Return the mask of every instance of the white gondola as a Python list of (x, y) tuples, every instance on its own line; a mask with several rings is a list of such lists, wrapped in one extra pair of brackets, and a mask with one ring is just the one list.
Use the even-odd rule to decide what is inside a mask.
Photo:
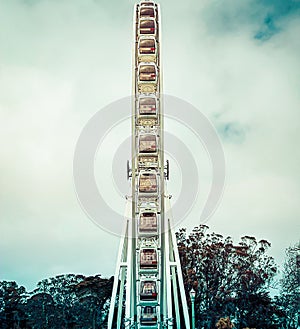
[(138, 76), (138, 91), (142, 93), (154, 93), (157, 91), (158, 85), (158, 72), (157, 67), (155, 64), (151, 63), (144, 63), (144, 62), (139, 64), (137, 78)]
[(143, 326), (152, 326), (157, 324), (157, 316), (156, 307), (152, 306), (144, 306), (146, 307), (142, 307), (140, 320), (140, 324)]
[(155, 37), (151, 36), (140, 36), (138, 43), (138, 61), (141, 62), (152, 62), (156, 63), (157, 61), (157, 47)]
[(158, 232), (158, 221), (157, 214), (154, 212), (142, 212), (139, 217), (138, 227), (138, 231), (140, 235), (152, 235)]
[(141, 55), (156, 55), (157, 51), (156, 45), (156, 41), (154, 37), (150, 36), (146, 37), (141, 37), (139, 38), (138, 47), (138, 54)]
[(156, 36), (157, 30), (157, 26), (156, 22), (154, 18), (148, 17), (147, 18), (141, 17), (139, 21), (138, 28), (139, 26), (139, 35), (152, 35)]
[(146, 154), (153, 153), (151, 154), (155, 153), (156, 154), (158, 149), (157, 144), (157, 136), (154, 134), (141, 134), (138, 139), (138, 146), (139, 154), (148, 153)]
[(138, 76), (139, 78), (139, 83), (145, 82), (147, 83), (151, 82), (153, 83), (157, 83), (157, 69), (155, 64), (149, 63), (141, 63), (139, 66)]
[(139, 186), (139, 192), (148, 194), (149, 193), (157, 193), (158, 191), (158, 184), (157, 175), (155, 171), (144, 171), (140, 173), (139, 178), (138, 184)]
[(142, 248), (140, 252), (140, 269), (157, 269), (157, 252), (156, 248)]
[(156, 281), (154, 280), (142, 280), (140, 284), (140, 300), (143, 301), (157, 301), (157, 297), (158, 297)]
[(137, 113), (141, 116), (156, 116), (157, 114), (157, 101), (156, 97), (150, 96), (146, 97), (144, 96), (139, 98), (138, 105), (139, 112)]
[(149, 128), (153, 127), (158, 126), (159, 122), (158, 109), (158, 102), (156, 97), (154, 96), (144, 96), (139, 98), (137, 106), (138, 110), (136, 120), (138, 126), (151, 127)]

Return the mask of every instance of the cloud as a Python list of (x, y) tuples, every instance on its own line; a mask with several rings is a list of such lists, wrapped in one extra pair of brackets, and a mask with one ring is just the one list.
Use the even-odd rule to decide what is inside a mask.
[[(175, 29), (174, 37), (167, 38), (164, 55), (168, 59), (164, 64), (165, 85), (168, 92), (188, 99), (210, 118), (218, 130), (223, 142), (227, 163), (227, 182), (223, 200), (217, 212), (208, 224), (216, 231), (234, 236), (236, 240), (246, 232), (271, 241), (273, 245), (271, 252), (280, 263), (284, 256), (284, 248), (298, 239), (299, 225), (299, 208), (296, 201), (300, 196), (299, 183), (299, 169), (300, 155), (296, 145), (299, 129), (299, 100), (298, 91), (300, 86), (298, 57), (300, 46), (298, 38), (300, 26), (298, 10), (280, 11), (278, 4), (247, 2), (228, 1), (225, 7), (217, 1), (207, 3), (192, 15), (186, 17), (181, 29)], [(273, 23), (280, 28), (267, 38), (255, 39), (255, 34), (262, 29), (263, 22), (268, 13), (272, 13)], [(206, 197), (200, 193), (197, 205), (198, 211), (194, 210), (183, 225), (190, 227), (199, 223), (199, 214)], [(206, 178), (201, 176), (200, 182), (205, 182)]]
[[(72, 166), (74, 148), (82, 127), (94, 112), (111, 101), (130, 92), (130, 84), (125, 80), (130, 78), (130, 72), (127, 67), (131, 60), (130, 53), (131, 31), (131, 10), (128, 18), (128, 26), (122, 29), (111, 21), (111, 14), (120, 13), (121, 7), (114, 9), (92, 1), (88, 4), (43, 1), (28, 3), (20, 1), (1, 3), (1, 11), (2, 28), (0, 33), (1, 43), (0, 107), (1, 161), (1, 250), (1, 278), (16, 280), (32, 288), (36, 280), (62, 272), (79, 272), (90, 273), (101, 272), (107, 276), (113, 272), (115, 259), (99, 251), (109, 239), (110, 245), (106, 249), (116, 253), (118, 241), (90, 223), (78, 205), (73, 185)], [(126, 47), (130, 49), (115, 62), (111, 60), (111, 55)], [(99, 264), (103, 261), (110, 270), (100, 269)], [(118, 71), (118, 78), (111, 75), (112, 70)], [(125, 15), (118, 21), (123, 24)]]
[[(112, 274), (115, 266), (118, 240), (94, 226), (85, 216), (77, 202), (73, 186), (72, 171), (73, 151), (82, 127), (97, 110), (109, 103), (131, 93), (132, 6), (123, 1), (15, 1), (0, 2), (1, 29), (0, 34), (0, 80), (1, 234), (1, 278), (17, 280), (32, 288), (38, 279), (61, 272), (75, 272)], [(299, 197), (299, 149), (297, 145), (299, 126), (299, 76), (300, 25), (298, 17), (299, 2), (293, 1), (230, 1), (225, 2), (207, 0), (196, 3), (192, 1), (180, 2), (164, 1), (162, 5), (163, 21), (163, 63), (165, 92), (190, 101), (209, 117), (218, 130), (222, 139), (227, 160), (227, 186), (221, 206), (208, 224), (216, 231), (238, 237), (246, 233), (270, 240), (273, 244), (272, 251), (278, 260), (282, 260), (284, 248), (298, 239)], [(197, 224), (210, 182), (210, 167), (205, 152), (184, 129), (175, 131), (194, 154), (199, 164), (201, 185), (196, 206), (183, 224), (190, 228)], [(175, 174), (171, 172), (171, 194), (178, 194)]]
[(246, 1), (228, 0), (224, 2), (216, 0), (214, 1), (206, 1), (205, 6), (199, 14), (200, 21), (203, 21), (206, 28), (207, 33), (211, 33), (224, 35), (228, 34), (245, 33), (248, 29), (248, 33), (253, 37), (265, 41), (283, 29), (286, 22), (289, 18), (299, 16), (300, 10), (300, 2), (297, 0), (289, 0), (285, 1), (279, 0), (271, 1), (273, 0), (250, 0)]

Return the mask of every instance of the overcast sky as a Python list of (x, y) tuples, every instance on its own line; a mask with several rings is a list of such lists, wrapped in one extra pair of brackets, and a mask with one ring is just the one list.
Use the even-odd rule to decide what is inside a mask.
[[(131, 93), (133, 1), (73, 0), (0, 0), (0, 185), (0, 280), (15, 280), (30, 290), (41, 279), (63, 273), (73, 273), (113, 275), (116, 261), (119, 238), (100, 229), (86, 215), (79, 205), (74, 188), (72, 166), (75, 146), (81, 131), (90, 118), (103, 107)], [(227, 0), (177, 1), (165, 0), (161, 2), (162, 16), (164, 92), (190, 102), (209, 118), (217, 130), (222, 141), (226, 159), (226, 185), (222, 201), (214, 215), (207, 223), (212, 231), (233, 236), (235, 243), (244, 235), (252, 235), (260, 239), (266, 239), (273, 244), (269, 252), (280, 265), (284, 258), (284, 249), (299, 240), (300, 187), (299, 183), (300, 149), (298, 145), (300, 128), (300, 18), (300, 2), (296, 0)], [(166, 130), (172, 132), (175, 128), (177, 135), (193, 153), (198, 166), (200, 186), (198, 198), (193, 209), (180, 225), (190, 229), (199, 223), (200, 214), (209, 190), (210, 164), (199, 141), (194, 141), (189, 131), (175, 122), (166, 122)], [(97, 158), (98, 169), (104, 161), (108, 169), (118, 146), (130, 135), (129, 120), (113, 128)], [(123, 198), (114, 198), (115, 186), (111, 175), (105, 175), (106, 180), (100, 191), (113, 200), (118, 211), (126, 206)], [(180, 171), (175, 158), (169, 189), (176, 199), (180, 189)], [(126, 164), (120, 164), (120, 170), (125, 170)], [(101, 169), (95, 174), (101, 180)]]

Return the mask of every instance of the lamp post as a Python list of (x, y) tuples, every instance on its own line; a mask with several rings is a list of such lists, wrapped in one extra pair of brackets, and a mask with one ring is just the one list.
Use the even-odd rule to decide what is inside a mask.
[(190, 291), (190, 297), (192, 305), (192, 329), (195, 329), (195, 309), (194, 305), (196, 293), (194, 289), (192, 288)]

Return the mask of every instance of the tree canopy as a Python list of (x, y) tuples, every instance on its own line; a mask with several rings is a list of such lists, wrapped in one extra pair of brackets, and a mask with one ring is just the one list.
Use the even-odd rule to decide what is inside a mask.
[(104, 279), (99, 275), (86, 277), (82, 275), (69, 274), (65, 274), (40, 281), (34, 291), (27, 293), (24, 287), (20, 287), (14, 282), (10, 282), (4, 281), (0, 282), (0, 329), (22, 328), (31, 329), (51, 328), (55, 329), (80, 328), (84, 329), (91, 328), (96, 328), (105, 323), (107, 314), (107, 309), (111, 295), (113, 281), (113, 277), (109, 279)]
[(229, 316), (234, 319), (236, 326), (240, 327), (271, 328), (276, 326), (277, 310), (276, 305), (273, 304), (268, 291), (273, 279), (277, 272), (277, 268), (273, 258), (267, 254), (270, 243), (265, 240), (257, 241), (255, 237), (243, 236), (238, 244), (234, 244), (231, 237), (224, 237), (220, 234), (214, 233), (209, 233), (207, 225), (202, 225), (193, 229), (189, 236), (183, 228), (177, 234), (178, 244), (187, 298), (192, 287), (197, 291), (195, 304), (196, 308), (196, 318), (198, 328), (215, 328), (218, 319)]

